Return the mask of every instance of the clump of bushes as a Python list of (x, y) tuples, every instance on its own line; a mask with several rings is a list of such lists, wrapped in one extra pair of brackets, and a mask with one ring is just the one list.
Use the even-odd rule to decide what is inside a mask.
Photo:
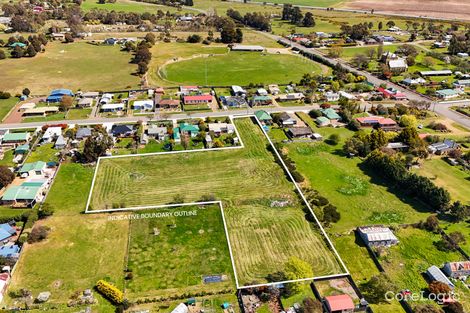
[(103, 280), (99, 280), (96, 285), (96, 287), (97, 291), (101, 293), (102, 295), (113, 303), (115, 304), (119, 304), (123, 303), (124, 299), (124, 295), (122, 291), (120, 290), (115, 286)]
[(34, 227), (28, 237), (27, 242), (30, 244), (42, 241), (42, 240), (46, 239), (50, 230), (50, 228), (46, 226), (37, 226), (35, 227)]

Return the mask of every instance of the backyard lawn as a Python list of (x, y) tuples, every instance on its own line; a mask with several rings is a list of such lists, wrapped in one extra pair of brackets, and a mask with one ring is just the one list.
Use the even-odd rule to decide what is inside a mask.
[(50, 162), (52, 161), (57, 162), (59, 157), (55, 155), (58, 154), (60, 150), (56, 149), (54, 149), (54, 145), (55, 144), (51, 143), (49, 144), (45, 144), (38, 146), (35, 147), (33, 151), (31, 151), (31, 152), (26, 161), (26, 162), (30, 163), (38, 161)]
[(66, 44), (51, 41), (46, 47), (46, 52), (40, 53), (35, 58), (5, 59), (0, 64), (0, 70), (2, 77), (0, 84), (0, 91), (19, 92), (27, 86), (33, 94), (44, 95), (56, 88), (67, 88), (75, 91), (79, 89), (84, 90), (116, 90), (135, 87), (139, 84), (139, 77), (132, 75), (136, 69), (135, 65), (129, 63), (132, 55), (120, 51), (119, 47), (111, 46), (97, 46), (81, 42)]
[(84, 109), (70, 109), (67, 114), (66, 117), (67, 120), (77, 120), (84, 119), (88, 118), (92, 111), (92, 109), (90, 108), (86, 108)]

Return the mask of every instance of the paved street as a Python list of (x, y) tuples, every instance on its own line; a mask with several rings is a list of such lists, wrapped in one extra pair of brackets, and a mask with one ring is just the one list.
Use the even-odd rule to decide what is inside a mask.
[(313, 109), (319, 109), (319, 105), (312, 105), (310, 106), (280, 107), (254, 108), (249, 108), (234, 110), (211, 112), (193, 113), (189, 114), (184, 112), (168, 115), (168, 112), (162, 112), (165, 114), (162, 118), (158, 112), (153, 116), (136, 116), (112, 118), (93, 118), (78, 120), (55, 121), (45, 122), (20, 123), (12, 124), (0, 124), (0, 128), (5, 129), (32, 128), (40, 127), (47, 124), (56, 124), (61, 123), (86, 125), (87, 124), (120, 123), (143, 121), (152, 121), (164, 119), (166, 120), (171, 119), (197, 118), (216, 117), (232, 115), (241, 115), (252, 114), (256, 111), (262, 109), (270, 113), (283, 112), (296, 112), (303, 111), (307, 112)]

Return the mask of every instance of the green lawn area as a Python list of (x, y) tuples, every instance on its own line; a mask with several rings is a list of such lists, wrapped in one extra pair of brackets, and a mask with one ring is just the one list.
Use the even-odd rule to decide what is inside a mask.
[(81, 42), (66, 44), (55, 42), (48, 42), (45, 53), (41, 53), (33, 58), (7, 59), (0, 61), (0, 71), (3, 75), (0, 84), (0, 90), (12, 92), (19, 92), (27, 86), (33, 94), (46, 94), (51, 90), (57, 88), (66, 88), (74, 90), (80, 89), (85, 90), (121, 90), (129, 87), (136, 87), (139, 83), (139, 77), (132, 75), (136, 69), (135, 65), (129, 63), (132, 55), (120, 51), (119, 47), (111, 46), (97, 46)]
[(49, 162), (52, 161), (57, 162), (59, 158), (55, 155), (60, 151), (58, 149), (54, 149), (54, 144), (52, 143), (48, 143), (50, 144), (39, 145), (41, 146), (36, 146), (33, 151), (32, 150), (26, 161), (27, 162), (29, 163), (39, 161)]
[(428, 177), (437, 185), (442, 187), (449, 191), (453, 200), (459, 200), (464, 203), (470, 203), (470, 173), (463, 170), (458, 166), (452, 166), (443, 159), (438, 157), (432, 157), (434, 158), (425, 160), (417, 171), (418, 174)]
[(11, 150), (7, 150), (4, 152), (4, 156), (2, 160), (0, 160), (0, 165), (8, 166), (10, 167), (14, 167), (15, 165), (15, 163), (13, 163), (14, 153), (14, 149), (9, 149)]
[(10, 111), (16, 104), (19, 100), (20, 99), (15, 97), (11, 97), (8, 99), (0, 99), (0, 120), (3, 120), (7, 115)]
[(18, 208), (12, 209), (14, 208), (4, 206), (0, 206), (0, 220), (4, 221), (5, 222), (9, 222), (9, 219), (14, 219), (12, 218), (20, 217), (22, 214), (30, 211), (30, 209), (16, 209)]
[[(57, 303), (62, 304), (59, 310), (63, 312), (77, 312), (77, 308), (73, 309), (67, 309), (65, 304), (75, 291), (82, 291), (87, 288), (92, 288), (98, 279), (107, 279), (122, 289), (124, 282), (123, 278), (124, 258), (126, 251), (128, 232), (128, 221), (108, 221), (106, 214), (82, 215), (86, 202), (86, 196), (90, 187), (93, 174), (92, 168), (76, 164), (67, 164), (62, 165), (46, 201), (49, 206), (55, 210), (54, 215), (41, 223), (48, 226), (52, 229), (47, 240), (39, 243), (25, 245), (15, 271), (9, 290), (17, 290), (21, 288), (26, 288), (32, 291), (35, 297), (39, 292), (47, 290), (51, 292), (51, 299), (46, 307), (53, 306)], [(105, 300), (98, 296), (98, 305), (92, 307), (100, 312), (114, 312), (114, 308)], [(12, 303), (12, 299), (8, 298), (4, 302)]]
[(21, 122), (23, 123), (40, 122), (57, 121), (66, 119), (66, 114), (63, 112), (58, 113), (50, 114), (44, 117), (24, 117)]
[[(247, 118), (234, 120), (245, 146), (244, 148), (230, 150), (134, 157), (102, 160), (96, 177), (90, 209), (101, 209), (119, 206), (124, 207), (165, 204), (175, 201), (175, 196), (183, 197), (184, 202), (198, 201), (204, 196), (210, 195), (224, 201), (224, 207), (229, 234), (240, 284), (266, 281), (266, 275), (282, 268), (290, 256), (295, 255), (312, 264), (315, 276), (341, 272), (338, 264), (313, 225), (306, 221), (298, 199), (293, 190), (293, 185), (286, 178), (282, 170), (274, 161), (273, 155), (266, 149), (267, 141), (259, 127)], [(270, 207), (272, 200), (288, 199), (289, 204), (281, 208)], [(139, 188), (132, 188), (138, 182)]]
[(204, 57), (172, 63), (164, 67), (161, 72), (163, 77), (171, 82), (185, 84), (210, 85), (247, 85), (250, 83), (288, 83), (292, 81), (298, 82), (304, 73), (315, 73), (319, 74), (322, 70), (319, 64), (295, 55), (277, 54), (263, 54), (256, 52), (231, 52), (227, 54), (208, 57)]
[(66, 118), (68, 120), (75, 120), (84, 119), (88, 118), (92, 111), (92, 109), (90, 108), (86, 108), (84, 109), (72, 109), (68, 111)]
[[(148, 296), (184, 294), (193, 291), (217, 291), (235, 286), (228, 245), (226, 240), (221, 211), (219, 205), (213, 205), (202, 207), (184, 207), (167, 209), (149, 210), (143, 213), (173, 214), (167, 217), (151, 218), (131, 221), (128, 260), (128, 269), (132, 271), (133, 277), (126, 285), (126, 290), (132, 298)], [(227, 275), (227, 280), (222, 282), (205, 284), (202, 277), (211, 275)], [(177, 215), (186, 212), (193, 212), (197, 215), (189, 216)], [(159, 233), (155, 235), (156, 228)]]

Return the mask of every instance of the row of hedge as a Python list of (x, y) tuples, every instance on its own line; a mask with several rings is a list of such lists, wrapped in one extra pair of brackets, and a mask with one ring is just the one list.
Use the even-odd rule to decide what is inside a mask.
[(405, 193), (408, 195), (417, 197), (423, 202), (427, 204), (435, 210), (447, 209), (450, 204), (450, 194), (444, 189), (435, 185), (429, 178), (408, 172), (406, 168), (401, 160), (376, 150), (369, 154), (365, 162), (366, 165), (393, 182)]

